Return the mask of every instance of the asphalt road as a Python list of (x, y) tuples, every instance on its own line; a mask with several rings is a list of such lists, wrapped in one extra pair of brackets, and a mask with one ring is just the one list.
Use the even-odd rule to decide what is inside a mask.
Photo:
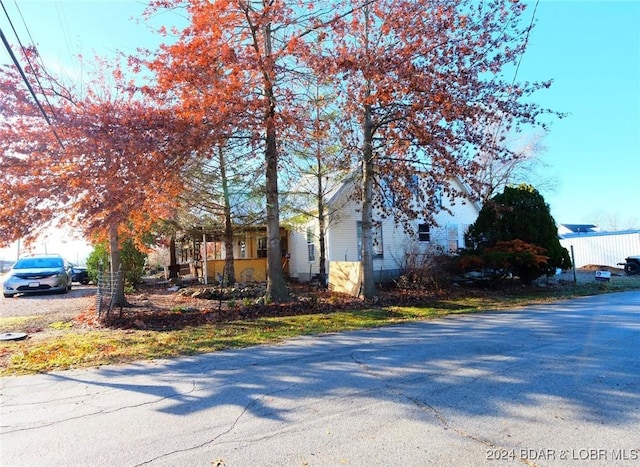
[(640, 465), (640, 292), (626, 292), (578, 299), (514, 311), (461, 316), (372, 330), (302, 338), (275, 345), (177, 359), (1, 379), (0, 410), (0, 463), (4, 466), (117, 466), (140, 465), (169, 466), (310, 466), (539, 465), (604, 466)]

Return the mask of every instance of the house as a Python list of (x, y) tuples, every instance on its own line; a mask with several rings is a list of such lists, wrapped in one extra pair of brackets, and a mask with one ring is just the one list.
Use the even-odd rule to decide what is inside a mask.
[[(373, 229), (374, 245), (374, 269), (376, 276), (376, 281), (385, 282), (397, 277), (403, 273), (409, 261), (415, 261), (433, 252), (454, 252), (464, 247), (464, 235), (469, 226), (476, 220), (481, 207), (468, 199), (456, 199), (453, 203), (445, 197), (440, 196), (442, 207), (450, 209), (451, 213), (443, 210), (435, 214), (436, 228), (419, 219), (412, 224), (413, 234), (408, 233), (391, 219), (384, 219), (374, 212), (374, 222), (378, 221)], [(327, 196), (326, 237), (326, 263), (329, 285), (334, 289), (341, 284), (334, 283), (346, 281), (345, 277), (351, 273), (341, 273), (340, 277), (331, 274), (338, 269), (342, 270), (345, 264), (355, 267), (359, 264), (361, 252), (361, 219), (360, 204), (349, 198), (354, 186), (348, 181), (343, 183)], [(304, 283), (319, 274), (319, 233), (318, 220), (310, 215), (308, 221), (290, 230), (288, 244), (290, 254), (289, 277)], [(458, 180), (451, 181), (459, 191), (469, 193), (465, 186)]]
[[(463, 197), (452, 202), (444, 196), (440, 196), (440, 202), (443, 209), (434, 215), (436, 226), (431, 226), (424, 221), (418, 220), (412, 224), (413, 233), (407, 233), (404, 228), (389, 218), (383, 219), (380, 213), (374, 213), (374, 267), (377, 282), (386, 282), (399, 276), (405, 271), (409, 263), (418, 263), (431, 254), (454, 252), (464, 247), (464, 235), (470, 224), (474, 223), (480, 211), (479, 205)], [(332, 186), (326, 196), (327, 213), (325, 238), (326, 266), (330, 287), (339, 287), (344, 280), (334, 274), (332, 283), (332, 272), (358, 268), (361, 258), (361, 217), (360, 204), (351, 198), (355, 186), (349, 181), (342, 181)], [(224, 271), (225, 251), (223, 226), (211, 227), (196, 227), (183, 233), (178, 239), (178, 260), (181, 264), (181, 275), (188, 275), (206, 283), (220, 280)], [(293, 226), (281, 227), (280, 233), (283, 269), (286, 277), (299, 282), (307, 282), (319, 275), (320, 252), (318, 219), (309, 213)], [(235, 227), (233, 239), (235, 282), (265, 281), (267, 277), (266, 251), (267, 245), (266, 225)], [(453, 180), (456, 189), (464, 193), (469, 192), (459, 180)]]

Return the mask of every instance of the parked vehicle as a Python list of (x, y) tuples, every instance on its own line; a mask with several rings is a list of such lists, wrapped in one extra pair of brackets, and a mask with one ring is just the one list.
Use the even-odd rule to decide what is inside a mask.
[(6, 276), (3, 285), (3, 294), (5, 298), (9, 298), (18, 293), (28, 293), (48, 291), (62, 293), (67, 293), (72, 288), (72, 280), (70, 271), (63, 258), (57, 255), (41, 255), (35, 256), (23, 257), (16, 262)]
[(89, 284), (90, 279), (87, 268), (80, 267), (73, 265), (71, 269), (72, 282), (77, 282), (84, 285)]
[(627, 275), (631, 275), (640, 274), (640, 256), (630, 256), (625, 259), (625, 263), (618, 263), (618, 265), (624, 266), (624, 270)]

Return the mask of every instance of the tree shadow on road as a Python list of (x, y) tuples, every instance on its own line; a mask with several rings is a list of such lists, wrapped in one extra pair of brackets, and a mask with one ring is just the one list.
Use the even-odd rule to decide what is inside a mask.
[[(552, 401), (569, 408), (576, 418), (600, 424), (638, 423), (638, 414), (628, 408), (640, 406), (639, 361), (636, 354), (640, 346), (640, 321), (636, 294), (604, 295), (534, 307), (519, 311), (460, 316), (369, 330), (294, 339), (283, 344), (232, 350), (147, 364), (105, 367), (84, 376), (63, 373), (47, 375), (53, 379), (142, 394), (162, 413), (182, 416), (219, 407), (236, 406), (239, 412), (270, 420), (286, 421), (298, 403), (307, 405), (344, 397), (363, 397), (405, 404), (413, 410), (418, 407), (446, 425), (444, 414), (480, 417), (514, 417), (512, 407), (533, 409)], [(637, 303), (625, 303), (626, 297), (634, 297)]]

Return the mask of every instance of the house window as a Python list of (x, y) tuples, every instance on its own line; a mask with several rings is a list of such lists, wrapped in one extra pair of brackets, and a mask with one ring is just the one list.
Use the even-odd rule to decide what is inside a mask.
[(457, 252), (459, 247), (458, 238), (458, 225), (449, 225), (447, 231), (448, 229), (448, 248), (450, 252)]
[[(222, 259), (223, 257), (223, 252), (224, 252), (226, 251), (223, 242), (214, 242), (209, 248), (208, 246), (209, 250), (213, 250), (211, 255), (208, 257), (212, 257), (215, 259)], [(226, 253), (225, 253), (225, 257), (226, 257)]]
[(240, 250), (240, 258), (244, 258), (243, 259), (247, 257), (246, 244), (247, 243), (243, 240), (240, 240), (238, 243)]
[(443, 207), (443, 192), (442, 188), (438, 187), (435, 190), (434, 195), (435, 201), (435, 205), (438, 209)]
[[(383, 258), (383, 248), (382, 227), (381, 223), (374, 222), (372, 226), (373, 258)], [(358, 220), (357, 225), (357, 238), (358, 260), (362, 260), (362, 222)]]
[(393, 190), (389, 187), (389, 183), (385, 178), (381, 178), (378, 182), (380, 189), (379, 195), (381, 198), (383, 205), (388, 208), (392, 208), (395, 204), (395, 194)]
[(307, 230), (307, 241), (308, 257), (308, 261), (311, 262), (315, 262), (315, 250), (314, 233), (313, 228), (309, 227)]
[(430, 227), (428, 224), (424, 223), (418, 225), (418, 240), (421, 242), (430, 242), (431, 238), (430, 237)]
[(258, 237), (257, 248), (257, 257), (260, 258), (266, 258), (267, 256), (267, 237), (260, 237), (259, 239)]

